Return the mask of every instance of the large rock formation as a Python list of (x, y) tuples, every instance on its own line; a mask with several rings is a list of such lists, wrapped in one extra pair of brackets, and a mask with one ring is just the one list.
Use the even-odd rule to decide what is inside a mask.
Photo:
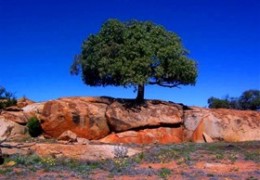
[(66, 131), (69, 130), (77, 135), (77, 136), (82, 137), (89, 139), (99, 139), (104, 137), (109, 134), (110, 130), (108, 126), (107, 121), (105, 115), (108, 104), (109, 103), (107, 99), (97, 98), (84, 98), (77, 97), (75, 98), (64, 98), (56, 100), (45, 102), (40, 118), (45, 135), (56, 138)]
[(227, 141), (243, 141), (260, 140), (260, 112), (252, 111), (244, 111), (220, 109), (210, 109), (195, 107), (188, 108), (177, 104), (154, 100), (148, 100), (142, 104), (136, 104), (130, 100), (106, 98), (74, 97), (62, 98), (40, 103), (32, 103), (22, 108), (22, 111), (16, 108), (12, 108), (7, 111), (2, 111), (0, 115), (0, 135), (7, 131), (9, 127), (13, 127), (13, 134), (23, 134), (26, 129), (25, 125), (29, 118), (35, 116), (40, 120), (45, 137), (68, 139), (85, 138), (89, 140), (99, 140), (106, 143), (139, 143), (143, 144), (154, 143), (177, 143), (185, 141), (202, 142), (210, 142), (222, 140)]
[(184, 123), (185, 125), (185, 139), (191, 140), (194, 142), (205, 142), (205, 136), (203, 133), (208, 135), (214, 140), (223, 140), (229, 142), (245, 141), (260, 140), (260, 113), (255, 111), (243, 111), (223, 109), (210, 109), (198, 108), (194, 107), (190, 110), (185, 111)]
[(136, 128), (141, 128), (142, 126), (144, 130), (146, 127), (161, 126), (168, 125), (169, 127), (173, 125), (180, 124), (184, 121), (182, 121), (183, 110), (181, 106), (176, 104), (159, 101), (147, 101), (146, 103), (138, 105), (132, 105), (131, 102), (125, 102), (121, 103), (118, 101), (113, 102), (107, 109), (106, 114), (107, 119), (110, 126), (113, 131), (120, 132)]
[[(4, 139), (23, 138), (24, 136), (27, 132), (27, 127), (25, 126), (27, 122), (27, 118), (25, 113), (18, 108), (14, 107), (10, 108), (9, 107), (8, 111), (0, 111), (0, 142)], [(16, 110), (19, 109), (19, 111)]]
[(24, 135), (27, 131), (26, 127), (17, 123), (14, 122), (8, 119), (4, 119), (6, 118), (2, 116), (0, 116), (0, 141), (4, 140), (5, 139), (11, 139), (19, 136), (19, 137)]
[[(52, 101), (46, 102), (41, 110), (37, 110), (41, 113), (39, 117), (42, 122), (42, 127), (44, 131), (45, 135), (57, 138), (63, 133), (68, 130), (74, 133), (79, 137), (90, 139), (99, 139), (103, 138), (113, 131), (116, 132), (122, 132), (127, 130), (131, 130), (137, 134), (136, 140), (134, 141), (129, 140), (129, 143), (138, 143), (145, 142), (143, 143), (156, 142), (181, 142), (182, 138), (182, 134), (179, 129), (176, 129), (175, 126), (179, 127), (182, 122), (182, 117), (183, 113), (182, 108), (180, 105), (158, 101), (148, 101), (144, 104), (134, 105), (131, 100), (118, 100), (107, 98), (64, 98)], [(160, 130), (156, 135), (157, 130), (150, 130), (150, 128), (158, 128), (162, 126), (169, 126), (164, 130)], [(127, 142), (128, 140), (121, 140), (118, 138), (117, 142)], [(106, 142), (110, 142), (111, 138), (107, 138)], [(119, 137), (123, 137), (121, 133)], [(111, 140), (111, 143), (115, 142)]]
[(11, 121), (12, 121), (21, 125), (26, 125), (27, 123), (28, 118), (26, 114), (22, 111), (3, 111), (0, 116), (1, 117), (4, 119)]

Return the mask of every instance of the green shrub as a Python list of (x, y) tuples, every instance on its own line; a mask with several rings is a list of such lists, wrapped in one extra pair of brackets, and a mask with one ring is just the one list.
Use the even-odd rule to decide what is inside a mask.
[(7, 91), (6, 90), (5, 88), (1, 87), (0, 88), (0, 110), (3, 109), (5, 109), (7, 107), (12, 106), (17, 104), (17, 101), (13, 94)]
[(159, 171), (159, 176), (163, 179), (167, 179), (169, 175), (170, 177), (171, 174), (171, 170), (167, 168), (161, 168)]
[(29, 133), (32, 137), (36, 137), (42, 134), (42, 130), (40, 122), (36, 117), (31, 117), (28, 121), (27, 125)]

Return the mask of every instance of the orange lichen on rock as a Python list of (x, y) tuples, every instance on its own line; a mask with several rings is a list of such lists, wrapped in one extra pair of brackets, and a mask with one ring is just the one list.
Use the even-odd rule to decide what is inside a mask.
[(183, 141), (183, 130), (180, 126), (180, 128), (169, 128), (161, 127), (159, 128), (151, 129), (147, 129), (138, 131), (134, 131), (132, 130), (119, 133), (114, 133), (100, 140), (101, 142), (108, 143), (126, 143), (147, 144), (156, 143), (160, 144), (179, 143)]

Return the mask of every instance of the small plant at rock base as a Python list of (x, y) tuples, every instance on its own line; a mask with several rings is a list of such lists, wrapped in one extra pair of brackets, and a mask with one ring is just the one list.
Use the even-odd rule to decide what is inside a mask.
[(29, 133), (32, 137), (36, 137), (42, 134), (42, 130), (40, 121), (35, 117), (31, 117), (28, 121), (27, 125), (29, 132)]
[(113, 152), (114, 158), (110, 160), (105, 160), (102, 164), (102, 168), (107, 170), (113, 174), (113, 175), (118, 174), (129, 174), (129, 173), (134, 165), (135, 163), (133, 159), (128, 157), (128, 147), (120, 145), (116, 145), (118, 146), (114, 146)]
[(229, 160), (233, 163), (238, 159), (237, 154), (231, 153), (228, 158), (229, 158)]
[(216, 159), (219, 159), (220, 160), (224, 158), (224, 155), (220, 153), (217, 153), (216, 155)]
[(64, 169), (70, 170), (74, 172), (80, 173), (84, 173), (86, 175), (92, 170), (98, 168), (99, 164), (100, 163), (94, 162), (87, 162), (81, 161), (77, 159), (66, 159), (61, 158), (63, 159), (55, 159), (55, 164), (60, 165), (58, 166), (67, 167)]
[(159, 171), (159, 176), (164, 179), (168, 179), (166, 178), (171, 175), (171, 170), (167, 168), (161, 168)]
[(129, 165), (128, 158), (127, 160), (128, 154), (127, 156), (128, 150), (129, 149), (125, 146), (120, 145), (116, 146), (114, 148), (113, 154), (114, 152), (114, 157), (115, 159), (113, 160), (114, 164), (115, 167), (118, 172), (120, 172)]
[(256, 162), (260, 162), (260, 151), (256, 151), (258, 152), (245, 152), (244, 157), (245, 155), (245, 160), (251, 160)]
[(26, 156), (12, 155), (12, 156), (7, 158), (6, 161), (7, 163), (13, 161), (17, 163), (15, 164), (28, 166), (32, 165), (39, 164), (41, 163), (41, 158), (37, 155), (33, 154), (31, 155)]
[(134, 157), (134, 161), (137, 163), (140, 163), (144, 158), (144, 153), (142, 150), (142, 152)]
[(56, 160), (54, 158), (50, 157), (43, 157), (45, 158), (41, 158), (41, 162), (46, 165), (49, 166), (55, 166), (56, 164)]
[(129, 164), (130, 164), (128, 159), (126, 158), (115, 158), (113, 162), (114, 162), (115, 167), (118, 172), (120, 172), (125, 168), (129, 166)]
[(115, 146), (114, 149), (113, 154), (114, 152), (114, 157), (117, 158), (121, 158), (128, 157), (127, 153), (128, 155), (128, 148), (124, 146)]
[(12, 169), (10, 168), (6, 168), (8, 169), (0, 169), (0, 175), (6, 175), (8, 173), (12, 172)]

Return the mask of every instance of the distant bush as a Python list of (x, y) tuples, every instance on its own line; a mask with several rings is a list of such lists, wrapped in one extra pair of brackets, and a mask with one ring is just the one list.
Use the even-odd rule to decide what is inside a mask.
[(32, 137), (36, 137), (42, 134), (42, 129), (40, 121), (35, 117), (31, 117), (28, 121), (27, 125), (29, 133)]
[(241, 96), (237, 98), (231, 98), (227, 96), (226, 98), (221, 99), (213, 97), (210, 97), (208, 100), (208, 107), (211, 108), (222, 108), (231, 109), (250, 110), (260, 110), (260, 91), (258, 90), (248, 90), (244, 92), (243, 92)]
[(230, 108), (229, 101), (226, 99), (220, 99), (213, 97), (212, 97), (208, 99), (208, 104), (209, 108)]
[(6, 91), (6, 89), (2, 87), (0, 87), (0, 110), (3, 109), (5, 109), (7, 107), (12, 106), (17, 104), (17, 101), (13, 94), (13, 93)]
[(241, 108), (242, 109), (259, 110), (260, 110), (260, 90), (247, 90), (249, 91), (245, 91), (240, 97), (239, 100), (239, 104)]

